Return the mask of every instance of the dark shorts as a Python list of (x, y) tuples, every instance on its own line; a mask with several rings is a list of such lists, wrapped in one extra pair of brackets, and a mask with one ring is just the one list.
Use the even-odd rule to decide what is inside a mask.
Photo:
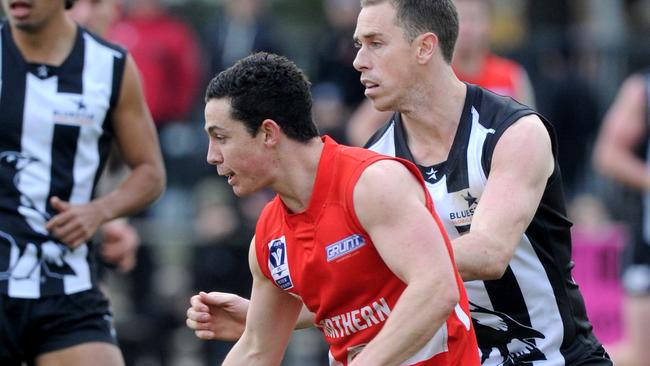
[(104, 342), (117, 344), (112, 317), (108, 302), (104, 295), (97, 289), (90, 290), (70, 295), (51, 296), (40, 299), (25, 299), (11, 298), (6, 295), (0, 295), (0, 365), (7, 366), (20, 365), (22, 360), (31, 364), (37, 356), (44, 353), (61, 349), (88, 342)]
[(565, 360), (567, 366), (612, 366), (613, 364), (607, 352), (597, 340), (593, 334), (588, 335), (578, 335), (572, 344), (566, 349), (562, 350)]
[(625, 290), (629, 295), (638, 296), (650, 296), (650, 244), (641, 239), (635, 239), (632, 244), (625, 247), (623, 251), (622, 264), (622, 283)]

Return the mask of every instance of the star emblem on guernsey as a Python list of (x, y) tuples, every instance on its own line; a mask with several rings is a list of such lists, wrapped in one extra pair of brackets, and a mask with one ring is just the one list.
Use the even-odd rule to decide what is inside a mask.
[(468, 190), (467, 195), (468, 196), (462, 196), (466, 201), (468, 205), (468, 207), (471, 207), (477, 203), (477, 198), (472, 196), (470, 192)]
[(78, 106), (78, 109), (81, 110), (86, 110), (86, 105), (82, 102), (84, 101), (80, 100), (76, 102)]
[(37, 69), (37, 76), (40, 78), (44, 78), (48, 77), (49, 73), (49, 71), (48, 67), (44, 65), (40, 65)]
[(426, 172), (427, 178), (428, 180), (432, 179), (437, 180), (437, 174), (438, 170), (433, 169), (435, 168), (430, 168), (430, 170)]

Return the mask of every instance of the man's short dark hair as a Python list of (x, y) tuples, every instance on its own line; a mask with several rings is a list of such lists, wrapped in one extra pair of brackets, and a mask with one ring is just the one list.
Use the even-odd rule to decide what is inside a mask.
[(72, 8), (72, 7), (76, 1), (77, 0), (65, 0), (65, 9), (67, 10), (71, 8)]
[(388, 2), (396, 9), (396, 24), (403, 29), (408, 42), (412, 42), (415, 38), (424, 33), (429, 32), (436, 34), (439, 40), (443, 58), (449, 63), (451, 63), (453, 53), (459, 30), (458, 15), (452, 0), (361, 0), (362, 7)]
[(312, 119), (312, 99), (310, 89), (310, 83), (303, 72), (291, 61), (284, 57), (269, 53), (259, 52), (242, 59), (226, 70), (220, 73), (211, 80), (207, 88), (205, 99), (206, 103), (213, 99), (227, 98), (230, 102), (232, 118), (243, 122), (251, 135), (255, 136), (262, 122), (266, 119), (273, 119), (288, 137), (300, 141), (306, 141), (319, 135), (318, 130)]

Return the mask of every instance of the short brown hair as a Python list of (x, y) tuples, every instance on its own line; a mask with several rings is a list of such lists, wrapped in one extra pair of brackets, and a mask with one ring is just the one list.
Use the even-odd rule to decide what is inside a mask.
[(403, 29), (408, 42), (412, 42), (418, 35), (428, 32), (436, 34), (440, 42), (440, 46), (443, 57), (450, 64), (459, 30), (458, 15), (455, 7), (451, 0), (361, 0), (361, 6), (364, 7), (389, 2), (396, 10), (396, 24)]

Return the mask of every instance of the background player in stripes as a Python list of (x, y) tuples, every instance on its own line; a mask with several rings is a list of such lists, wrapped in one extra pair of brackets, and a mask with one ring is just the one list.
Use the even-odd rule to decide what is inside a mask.
[[(0, 364), (19, 365), (24, 362), (40, 365), (118, 365), (123, 363), (112, 329), (111, 313), (105, 298), (95, 285), (90, 239), (99, 226), (108, 220), (140, 210), (162, 193), (165, 179), (157, 138), (142, 92), (135, 64), (124, 51), (99, 39), (74, 23), (64, 11), (75, 3), (69, 0), (1, 0), (8, 20), (0, 24), (1, 62), (0, 131), (0, 177), (5, 188), (0, 193), (0, 332)], [(125, 182), (104, 197), (93, 198), (95, 185), (103, 167), (112, 137), (116, 140), (132, 170)]]

